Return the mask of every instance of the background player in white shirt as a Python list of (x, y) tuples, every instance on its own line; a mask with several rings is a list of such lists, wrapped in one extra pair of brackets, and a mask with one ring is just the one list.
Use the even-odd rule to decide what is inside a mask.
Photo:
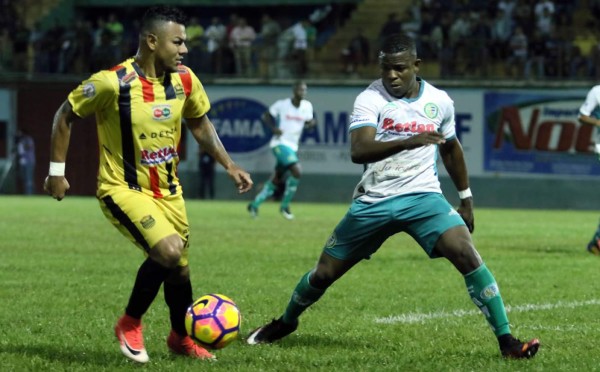
[(275, 171), (270, 179), (265, 182), (264, 186), (252, 202), (248, 204), (247, 210), (254, 219), (258, 214), (258, 208), (263, 202), (274, 194), (277, 188), (285, 181), (285, 188), (281, 201), (280, 212), (285, 218), (290, 220), (295, 217), (291, 212), (289, 206), (296, 192), (301, 175), (301, 170), (297, 154), (299, 143), (303, 130), (313, 128), (316, 124), (312, 104), (304, 98), (307, 92), (307, 85), (302, 81), (297, 81), (293, 87), (293, 97), (279, 100), (272, 104), (262, 117), (263, 121), (271, 128), (273, 135), (270, 146), (276, 159)]
[[(593, 86), (588, 93), (586, 99), (581, 106), (579, 110), (579, 121), (583, 124), (595, 126), (595, 151), (600, 157), (600, 85)], [(600, 223), (595, 233), (591, 240), (587, 245), (587, 249), (591, 254), (600, 255)]]
[[(381, 79), (377, 80), (358, 96), (355, 102), (350, 124), (352, 161), (368, 166), (354, 192), (354, 199), (348, 212), (339, 223), (326, 243), (317, 264), (300, 279), (282, 316), (251, 332), (247, 340), (248, 344), (271, 343), (293, 332), (298, 327), (298, 318), (302, 312), (321, 297), (327, 288), (359, 262), (372, 256), (389, 237), (399, 232), (406, 232), (414, 238), (431, 258), (446, 257), (463, 276), (471, 299), (484, 315), (498, 340), (501, 354), (510, 358), (528, 358), (534, 356), (539, 347), (539, 340), (522, 342), (512, 336), (502, 298), (494, 277), (483, 262), (472, 242), (470, 232), (474, 230), (473, 204), (462, 147), (455, 133), (454, 111), (453, 102), (444, 91), (439, 90), (417, 76), (421, 60), (417, 58), (415, 42), (405, 34), (396, 34), (386, 38), (379, 55)], [(436, 162), (438, 150), (443, 162), (459, 193), (461, 202), (457, 212), (442, 195), (438, 179)]]

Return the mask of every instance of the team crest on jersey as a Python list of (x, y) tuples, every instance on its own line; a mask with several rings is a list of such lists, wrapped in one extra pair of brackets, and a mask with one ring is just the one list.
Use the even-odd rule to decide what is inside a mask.
[(136, 71), (131, 71), (131, 72), (122, 77), (119, 81), (119, 85), (122, 86), (126, 85), (132, 82), (137, 76), (138, 75), (134, 72)]
[(163, 104), (161, 105), (153, 105), (152, 110), (153, 120), (160, 121), (162, 121), (170, 119), (172, 114), (171, 105)]
[(90, 82), (90, 83), (85, 84), (82, 88), (82, 93), (86, 98), (90, 98), (94, 96), (96, 93), (96, 89), (94, 84)]
[(437, 117), (439, 113), (439, 109), (437, 105), (433, 103), (427, 103), (424, 107), (424, 111), (427, 117), (428, 117), (431, 119), (433, 119)]
[(174, 84), (174, 90), (176, 95), (178, 99), (182, 100), (185, 99), (185, 93), (183, 88), (180, 84), (176, 84), (175, 86)]

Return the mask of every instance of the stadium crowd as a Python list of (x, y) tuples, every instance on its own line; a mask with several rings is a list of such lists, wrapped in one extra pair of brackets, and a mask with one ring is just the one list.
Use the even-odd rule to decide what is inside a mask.
[[(600, 39), (598, 23), (600, 16), (600, 0), (494, 0), (488, 1), (466, 0), (414, 0), (404, 13), (391, 12), (386, 23), (380, 27), (377, 38), (371, 41), (360, 27), (347, 45), (339, 47), (339, 56), (325, 63), (338, 65), (340, 74), (356, 73), (363, 66), (373, 66), (377, 60), (373, 53), (386, 35), (403, 30), (417, 40), (420, 56), (428, 63), (437, 63), (441, 78), (468, 77), (531, 79), (587, 79), (600, 77)], [(300, 12), (293, 18), (272, 8), (261, 14), (242, 7), (210, 15), (211, 8), (203, 8), (202, 18), (190, 8), (187, 45), (190, 50), (186, 63), (201, 74), (269, 78), (309, 77), (323, 65), (315, 63), (315, 52), (326, 45), (328, 40), (348, 17), (353, 8), (334, 5), (316, 6), (307, 15)], [(124, 21), (123, 12), (116, 9), (80, 9), (73, 24), (62, 24), (57, 20), (45, 28), (40, 21), (28, 28), (15, 10), (15, 1), (1, 0), (0, 25), (0, 72), (59, 73), (83, 74), (111, 66), (127, 56), (135, 53), (139, 24), (135, 21)]]

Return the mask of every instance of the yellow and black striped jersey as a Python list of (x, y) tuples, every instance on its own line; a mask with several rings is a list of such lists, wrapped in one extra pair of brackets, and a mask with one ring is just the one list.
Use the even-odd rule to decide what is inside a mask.
[(168, 73), (160, 78), (146, 77), (141, 69), (133, 59), (129, 59), (109, 70), (104, 70), (92, 75), (69, 94), (68, 99), (73, 108), (74, 113), (81, 117), (86, 117), (94, 113), (96, 118), (100, 157), (98, 176), (98, 196), (107, 188), (115, 186), (125, 186), (159, 198), (182, 193), (176, 170), (179, 159), (179, 147), (181, 138), (182, 118), (200, 118), (210, 110), (209, 100), (200, 81), (190, 69), (181, 65), (176, 73)]

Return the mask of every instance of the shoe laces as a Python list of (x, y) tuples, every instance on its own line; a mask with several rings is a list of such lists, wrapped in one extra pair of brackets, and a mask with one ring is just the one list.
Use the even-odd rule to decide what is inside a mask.
[(119, 326), (120, 330), (127, 341), (132, 347), (137, 348), (143, 348), (143, 342), (142, 325), (137, 325), (130, 322), (120, 322)]

